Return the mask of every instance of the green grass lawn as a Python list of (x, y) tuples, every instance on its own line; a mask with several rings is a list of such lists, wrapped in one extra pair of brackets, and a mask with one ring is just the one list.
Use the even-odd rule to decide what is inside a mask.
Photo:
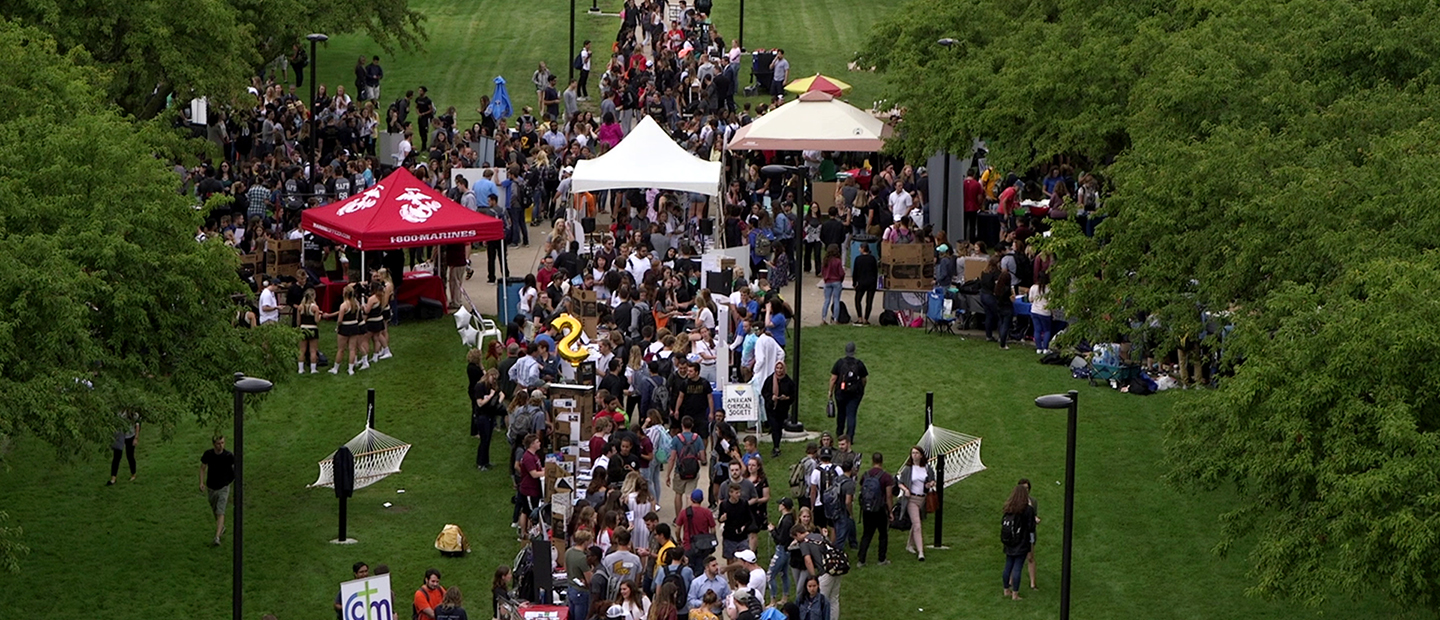
[[(505, 76), (517, 113), (521, 105), (536, 103), (530, 78), (539, 61), (545, 61), (564, 87), (569, 69), (569, 5), (562, 2), (514, 2), (499, 0), (460, 2), (453, 0), (411, 0), (410, 5), (427, 16), (426, 28), (430, 36), (422, 51), (387, 54), (365, 35), (335, 36), (318, 53), (318, 80), (333, 90), (338, 83), (353, 91), (353, 66), (359, 56), (381, 55), (385, 74), (381, 94), (385, 106), (408, 90), (425, 85), (440, 111), (454, 104), (464, 127), (479, 119), (475, 110), (482, 95), (491, 95), (495, 76)], [(859, 17), (901, 5), (899, 0), (860, 2), (856, 0), (751, 0), (745, 4), (745, 49), (783, 47), (792, 63), (792, 77), (800, 78), (820, 71), (856, 86), (848, 100), (867, 109), (873, 101), (884, 97), (881, 77), (869, 72), (850, 72), (846, 65), (866, 35), (869, 21)], [(589, 2), (577, 0), (576, 50), (585, 39), (592, 39), (597, 56), (591, 81), (592, 97), (598, 93), (598, 81), (619, 27), (620, 0), (597, 0), (603, 15), (588, 14)], [(728, 40), (738, 36), (739, 4), (727, 0), (716, 3), (714, 21)], [(741, 86), (749, 84), (748, 56), (741, 70)]]
[[(803, 421), (817, 428), (829, 427), (820, 398), (824, 376), (846, 340), (854, 339), (873, 374), (859, 423), (859, 449), (900, 456), (922, 433), (924, 391), (935, 391), (937, 425), (983, 437), (986, 470), (949, 488), (946, 499), (946, 550), (931, 551), (923, 565), (904, 552), (900, 535), (891, 535), (894, 565), (857, 568), (842, 585), (844, 618), (1052, 618), (1057, 612), (1065, 415), (1033, 407), (1034, 396), (1074, 388), (1082, 390), (1077, 483), (1074, 612), (1084, 618), (1313, 618), (1317, 611), (1245, 597), (1244, 558), (1217, 559), (1210, 552), (1228, 494), (1181, 495), (1161, 485), (1161, 425), (1182, 393), (1142, 398), (1087, 387), (1060, 368), (1038, 366), (1035, 354), (904, 329), (815, 327), (805, 333)], [(395, 358), (356, 376), (284, 376), (273, 393), (250, 413), (246, 437), (246, 616), (272, 612), (283, 620), (330, 617), (333, 593), (355, 560), (391, 564), (402, 599), (429, 566), (442, 569), (445, 584), (462, 586), (475, 618), (486, 618), (488, 580), (496, 565), (509, 562), (518, 548), (509, 526), (509, 480), (502, 471), (476, 472), (464, 396), (464, 352), (448, 320), (405, 325), (394, 331)], [(140, 481), (104, 487), (109, 452), (101, 446), (68, 462), (28, 437), (18, 437), (0, 480), (0, 504), (24, 530), (32, 551), (19, 575), (0, 574), (1, 618), (52, 618), (59, 588), (80, 587), (88, 617), (115, 619), (166, 617), (219, 618), (230, 613), (230, 535), (221, 548), (209, 547), (213, 525), (197, 485), (197, 462), (210, 430), (183, 425), (167, 440), (143, 433), (139, 449)], [(347, 548), (326, 543), (336, 534), (336, 501), (329, 490), (303, 488), (316, 477), (316, 462), (362, 428), (366, 387), (378, 389), (378, 429), (414, 444), (402, 472), (357, 493), (351, 503), (350, 534), (362, 542)], [(998, 540), (999, 506), (1021, 476), (1033, 480), (1041, 511), (1039, 590), (1018, 603), (1000, 599), (999, 576), (1003, 561)], [(474, 541), (474, 552), (462, 559), (441, 558), (431, 544), (446, 523), (460, 524)], [(1383, 603), (1338, 601), (1322, 610), (1331, 617), (1386, 618), (1400, 613)], [(798, 459), (801, 448), (791, 443), (780, 463)]]

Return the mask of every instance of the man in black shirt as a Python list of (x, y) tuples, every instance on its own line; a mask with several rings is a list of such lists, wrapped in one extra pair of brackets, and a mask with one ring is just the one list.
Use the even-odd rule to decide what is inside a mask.
[(730, 485), (727, 491), (725, 500), (719, 506), (719, 520), (723, 526), (723, 536), (722, 555), (726, 560), (733, 560), (735, 553), (743, 549), (748, 549), (748, 541), (749, 531), (754, 513), (753, 507), (742, 498), (742, 488), (738, 485)]
[[(698, 364), (687, 363), (681, 364), (684, 381), (676, 405), (678, 413), (677, 418), (689, 416), (696, 420), (713, 420), (714, 406), (712, 394), (713, 390), (709, 381), (700, 376)], [(703, 438), (708, 438), (709, 424), (699, 425), (696, 431)]]
[(551, 75), (548, 80), (548, 83), (543, 91), (543, 97), (544, 113), (550, 120), (555, 121), (560, 119), (560, 98), (557, 87), (557, 76)]
[(823, 248), (833, 244), (843, 248), (847, 233), (846, 226), (837, 207), (830, 207), (827, 214), (828, 218), (820, 226), (819, 240)]
[(829, 383), (829, 393), (836, 403), (837, 437), (847, 437), (853, 443), (855, 435), (858, 407), (864, 395), (865, 387), (868, 381), (868, 370), (863, 362), (855, 357), (855, 344), (850, 342), (845, 345), (845, 356), (837, 360), (832, 367)]
[(555, 259), (554, 264), (557, 269), (563, 269), (568, 274), (574, 275), (580, 273), (578, 256), (579, 246), (578, 241), (571, 241), (567, 250), (559, 254)]
[(854, 258), (851, 268), (851, 275), (855, 293), (855, 303), (856, 321), (861, 324), (869, 324), (873, 301), (877, 286), (878, 272), (878, 262), (871, 252), (869, 244), (862, 243), (860, 247), (861, 253)]
[(432, 101), (427, 94), (428, 92), (426, 87), (422, 86), (418, 88), (418, 96), (415, 101), (415, 105), (417, 113), (417, 118), (420, 131), (421, 143), (421, 151), (428, 150), (428, 142), (430, 134), (429, 129), (434, 118), (435, 109)]
[(234, 471), (235, 455), (225, 449), (225, 438), (217, 435), (212, 442), (213, 450), (204, 451), (201, 458), (200, 479), (200, 489), (206, 493), (212, 510), (216, 517), (216, 526), (213, 544), (219, 547), (225, 528), (225, 512), (228, 502), (229, 488), (234, 479)]

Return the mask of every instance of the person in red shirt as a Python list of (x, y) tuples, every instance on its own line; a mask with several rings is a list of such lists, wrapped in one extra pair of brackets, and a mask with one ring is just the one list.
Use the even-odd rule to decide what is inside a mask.
[(527, 434), (522, 442), (526, 449), (519, 463), (520, 474), (517, 486), (517, 501), (521, 501), (520, 530), (520, 540), (526, 541), (529, 530), (529, 516), (538, 508), (541, 498), (541, 479), (544, 475), (543, 463), (538, 455), (541, 442), (536, 434)]
[(589, 441), (589, 449), (592, 460), (598, 458), (604, 451), (604, 446), (608, 441), (612, 426), (610, 418), (598, 415), (593, 419), (594, 433)]
[(708, 556), (709, 552), (696, 551), (693, 546), (693, 539), (698, 534), (713, 534), (717, 524), (712, 512), (703, 505), (704, 493), (701, 489), (695, 489), (690, 494), (691, 505), (677, 515), (676, 523), (681, 529), (683, 546), (691, 560), (692, 569), (699, 559), (703, 561), (703, 557), (697, 557), (700, 552)]
[(1020, 192), (1023, 187), (1023, 181), (1016, 181), (1016, 183), (1002, 191), (999, 196), (998, 207), (999, 213), (1004, 218), (1006, 229), (1012, 229), (1015, 227), (1015, 215), (1019, 208), (1020, 200)]
[(544, 290), (548, 288), (553, 278), (558, 271), (554, 266), (552, 257), (546, 256), (542, 261), (542, 266), (536, 273), (537, 284), (540, 290)]
[(608, 395), (602, 409), (595, 414), (594, 422), (598, 423), (602, 419), (608, 419), (612, 424), (614, 428), (623, 428), (626, 422), (625, 415), (620, 406), (620, 401), (618, 397), (612, 395)]
[(413, 601), (415, 617), (421, 620), (432, 620), (436, 617), (435, 608), (443, 601), (445, 590), (440, 584), (441, 575), (437, 569), (431, 568), (426, 571), (422, 587), (416, 590)]
[(976, 177), (975, 170), (969, 170), (963, 184), (964, 233), (966, 241), (974, 241), (976, 237), (977, 223), (978, 219), (976, 215), (981, 209), (984, 194), (983, 187)]

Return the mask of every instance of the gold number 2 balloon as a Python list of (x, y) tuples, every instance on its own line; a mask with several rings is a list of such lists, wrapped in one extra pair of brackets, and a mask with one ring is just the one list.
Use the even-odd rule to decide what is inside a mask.
[(577, 366), (589, 356), (589, 352), (580, 344), (579, 339), (582, 333), (582, 323), (575, 317), (567, 313), (559, 315), (551, 321), (551, 325), (560, 330), (562, 335), (557, 344), (557, 349), (560, 356), (573, 366)]

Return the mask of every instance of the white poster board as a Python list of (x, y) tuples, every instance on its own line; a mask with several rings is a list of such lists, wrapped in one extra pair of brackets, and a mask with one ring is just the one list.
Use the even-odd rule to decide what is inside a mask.
[(723, 407), (725, 411), (725, 421), (730, 422), (759, 422), (760, 405), (760, 391), (748, 383), (735, 383), (725, 386), (723, 393)]
[(340, 586), (341, 616), (342, 620), (392, 620), (395, 616), (389, 573), (345, 582)]

